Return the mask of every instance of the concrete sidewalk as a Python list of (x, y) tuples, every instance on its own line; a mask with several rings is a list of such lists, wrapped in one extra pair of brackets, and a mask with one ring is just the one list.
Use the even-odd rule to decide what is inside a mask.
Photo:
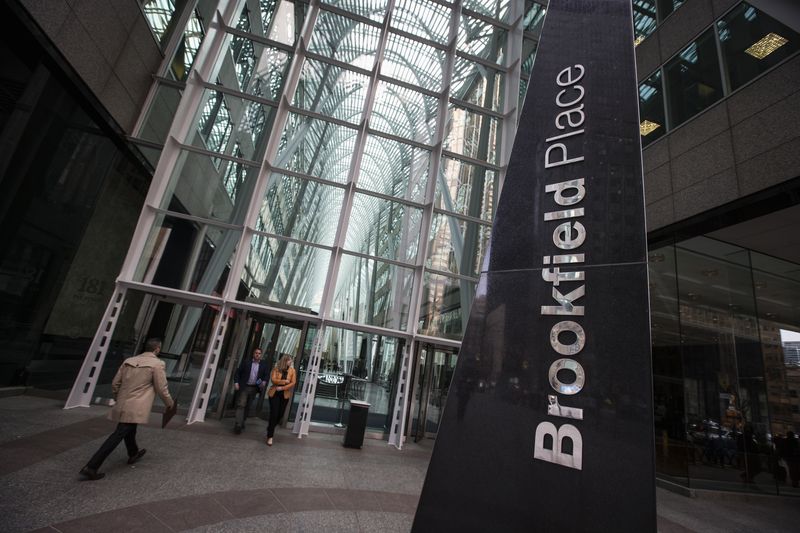
[[(64, 411), (59, 401), (29, 396), (0, 397), (0, 531), (98, 532), (255, 531), (409, 532), (430, 455), (431, 443), (406, 445), (401, 452), (381, 441), (368, 440), (361, 451), (341, 447), (341, 437), (315, 433), (301, 440), (284, 430), (277, 432), (274, 447), (263, 444), (264, 421), (251, 419), (245, 432), (237, 436), (230, 431), (232, 423), (212, 421), (187, 427), (180, 418), (172, 422), (167, 430), (160, 430), (156, 414), (151, 419), (151, 425), (138, 428), (138, 441), (148, 454), (135, 466), (127, 466), (124, 446), (120, 446), (102, 467), (107, 477), (96, 482), (80, 481), (77, 473), (115, 425), (104, 418), (107, 408), (97, 407)], [(658, 530), (663, 533), (706, 532), (800, 532), (800, 499), (730, 495), (690, 499), (658, 488)]]

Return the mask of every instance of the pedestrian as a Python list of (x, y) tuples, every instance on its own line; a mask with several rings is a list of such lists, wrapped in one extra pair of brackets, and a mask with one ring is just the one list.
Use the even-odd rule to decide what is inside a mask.
[(266, 385), (268, 370), (268, 366), (266, 361), (262, 360), (262, 349), (255, 348), (251, 357), (245, 358), (240, 365), (237, 370), (234, 377), (234, 388), (238, 393), (236, 401), (236, 409), (234, 431), (237, 435), (244, 429), (246, 420), (249, 414), (249, 407), (252, 400), (260, 391), (263, 391)]
[(283, 416), (287, 404), (292, 396), (292, 390), (296, 383), (296, 373), (293, 367), (293, 361), (291, 356), (284, 354), (279, 361), (275, 368), (272, 370), (271, 377), (272, 384), (268, 391), (270, 407), (269, 422), (267, 432), (266, 445), (272, 446), (275, 429)]
[(97, 480), (106, 476), (98, 471), (105, 459), (121, 442), (125, 441), (128, 457), (128, 464), (133, 464), (143, 457), (146, 450), (137, 446), (136, 439), (137, 425), (148, 422), (155, 396), (157, 393), (169, 410), (175, 404), (169, 392), (165, 372), (165, 363), (158, 358), (162, 344), (160, 339), (153, 338), (146, 341), (144, 353), (125, 359), (116, 374), (112, 382), (112, 393), (116, 402), (108, 415), (109, 419), (118, 423), (116, 429), (106, 440), (79, 473), (84, 479)]

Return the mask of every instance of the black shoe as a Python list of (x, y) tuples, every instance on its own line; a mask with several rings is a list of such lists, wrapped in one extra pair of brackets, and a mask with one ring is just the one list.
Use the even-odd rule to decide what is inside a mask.
[(238, 425), (235, 425), (234, 428), (234, 433), (238, 435), (239, 434), (242, 432), (242, 428)]
[(147, 450), (142, 448), (134, 455), (129, 457), (127, 462), (129, 465), (133, 465), (135, 463), (145, 455), (146, 451)]
[(80, 469), (79, 475), (84, 476), (88, 480), (93, 480), (91, 481), (102, 479), (106, 474), (98, 472), (94, 469), (90, 468), (87, 466)]

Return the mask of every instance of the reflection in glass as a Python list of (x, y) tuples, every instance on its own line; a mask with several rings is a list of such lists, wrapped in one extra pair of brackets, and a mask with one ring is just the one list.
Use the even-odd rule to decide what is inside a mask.
[(473, 17), (462, 15), (458, 33), (457, 50), (479, 58), (505, 65), (508, 32), (504, 29)]
[(179, 156), (172, 177), (169, 182), (162, 206), (166, 210), (172, 205), (181, 205), (189, 214), (206, 218), (212, 218), (226, 222), (234, 222), (243, 223), (245, 213), (259, 167), (246, 165), (242, 162), (219, 158), (183, 150)]
[(409, 311), (410, 298), (413, 293), (413, 269), (401, 267), (393, 264), (373, 259), (343, 254), (335, 287), (331, 315), (333, 319), (406, 331)]
[(422, 216), (422, 209), (360, 193), (355, 193), (352, 210), (345, 240), (345, 249), (369, 255), (411, 263), (415, 261), (418, 249)]
[(321, 11), (317, 19), (309, 48), (310, 52), (332, 58), (371, 71), (380, 38), (380, 28), (360, 22), (326, 11)]
[(435, 133), (435, 120), (438, 108), (438, 99), (401, 86), (379, 80), (374, 105), (369, 124), (372, 129), (430, 145), (433, 141)]
[(662, 20), (672, 13), (674, 11), (684, 4), (686, 0), (658, 0), (658, 10), (660, 19)]
[(203, 22), (197, 11), (193, 10), (178, 46), (172, 60), (170, 71), (177, 81), (185, 81), (188, 77), (201, 43), (205, 35)]
[(800, 490), (793, 487), (786, 456), (796, 437), (789, 434), (800, 422), (800, 354), (800, 324), (791, 307), (800, 299), (800, 278), (797, 265), (702, 236), (649, 251), (653, 352), (657, 468), (660, 476), (695, 487), (751, 491), (800, 495)]
[(290, 112), (275, 162), (273, 166), (314, 176), (339, 183), (347, 183), (351, 160), (355, 149), (357, 130), (329, 122)]
[(642, 146), (646, 146), (653, 141), (664, 135), (666, 131), (666, 126), (664, 110), (663, 91), (661, 80), (661, 72), (657, 71), (646, 80), (642, 82), (639, 86), (640, 128), (640, 133), (642, 137)]
[(211, 151), (256, 161), (263, 155), (274, 118), (275, 108), (259, 102), (242, 99), (222, 92), (208, 89), (205, 92), (205, 103), (198, 118), (197, 128), (192, 136), (190, 132), (190, 144)]
[(443, 149), (489, 163), (495, 163), (500, 147), (500, 119), (499, 119), (458, 106), (450, 105), (448, 114), (447, 131), (443, 146)]
[(308, 58), (304, 63), (299, 84), (292, 104), (297, 107), (319, 113), (345, 121), (358, 124), (361, 120), (369, 77), (363, 74), (343, 69), (334, 65)]
[(387, 0), (323, 0), (322, 4), (328, 4), (349, 12), (374, 20), (381, 23), (386, 12)]
[(155, 96), (151, 105), (147, 112), (147, 116), (139, 132), (138, 137), (155, 143), (162, 144), (166, 141), (172, 121), (181, 98), (182, 92), (179, 88), (158, 82)]
[(482, 261), (488, 247), (491, 230), (490, 226), (434, 212), (430, 233), (430, 243), (425, 267), (450, 273), (478, 277)]
[(670, 123), (672, 127), (676, 127), (720, 99), (723, 93), (720, 75), (720, 70), (716, 46), (712, 30), (708, 30), (695, 41), (691, 43), (673, 59), (665, 65), (666, 84), (669, 101)]
[(319, 312), (324, 284), (330, 258), (330, 251), (325, 249), (261, 235), (256, 233), (251, 239), (250, 248), (241, 280), (248, 288), (245, 300), (250, 302), (288, 308), (297, 311), (314, 314)]
[(234, 34), (230, 42), (229, 52), (237, 78), (237, 84), (227, 83), (222, 84), (250, 95), (276, 101), (278, 100), (290, 62), (291, 54), (285, 51), (262, 44)]
[(497, 173), (493, 170), (480, 166), (449, 157), (442, 157), (442, 170), (437, 180), (434, 206), (439, 209), (488, 221), (493, 219), (497, 182)]
[(344, 189), (294, 177), (273, 173), (256, 225), (257, 230), (280, 235), (324, 245), (332, 245), (338, 223), (344, 195)]
[(747, 3), (743, 2), (716, 24), (732, 91), (736, 89), (790, 56), (800, 48), (800, 35), (786, 26)]
[(140, 282), (208, 295), (222, 293), (228, 271), (228, 266), (238, 243), (241, 231), (188, 220), (165, 214), (158, 214), (148, 237), (133, 279)]
[(503, 99), (505, 87), (505, 75), (499, 71), (486, 67), (481, 64), (456, 56), (451, 91), (451, 97), (498, 112), (502, 111), (504, 103)]
[(448, 44), (451, 9), (446, 6), (426, 0), (396, 0), (390, 23), (392, 27), (441, 44)]
[(655, 30), (657, 24), (656, 5), (656, 0), (633, 0), (633, 9), (634, 31), (635, 43), (637, 44), (649, 35)]
[(383, 75), (433, 91), (441, 91), (444, 75), (445, 51), (394, 33), (389, 33), (380, 72)]
[(423, 292), (420, 305), (419, 323), (417, 327), (417, 332), (426, 335), (460, 340), (465, 329), (470, 307), (477, 283), (476, 281), (455, 278), (426, 272), (424, 276)]
[(429, 173), (430, 157), (430, 151), (415, 146), (374, 135), (368, 135), (365, 144), (357, 184), (359, 188), (412, 201), (419, 202), (423, 201)]
[(541, 32), (543, 22), (545, 18), (547, 2), (541, 2), (538, 0), (525, 0), (526, 9), (522, 25), (523, 25), (524, 31), (532, 33), (538, 36)]

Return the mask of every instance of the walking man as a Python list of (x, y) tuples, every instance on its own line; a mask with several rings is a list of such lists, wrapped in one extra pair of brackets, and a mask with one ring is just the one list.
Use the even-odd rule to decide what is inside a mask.
[(169, 410), (174, 402), (169, 393), (165, 371), (165, 363), (157, 357), (161, 350), (161, 340), (153, 338), (146, 341), (144, 353), (127, 359), (121, 365), (112, 382), (112, 392), (116, 402), (108, 416), (113, 421), (118, 422), (117, 428), (99, 448), (79, 474), (89, 480), (102, 479), (106, 475), (97, 471), (102, 463), (123, 439), (127, 449), (128, 464), (133, 464), (145, 454), (146, 450), (138, 448), (135, 437), (138, 423), (147, 423), (156, 392)]
[(237, 434), (241, 433), (247, 417), (250, 403), (259, 391), (263, 391), (266, 385), (268, 378), (268, 369), (266, 361), (262, 361), (262, 349), (256, 348), (253, 352), (252, 356), (243, 360), (236, 372), (234, 378), (234, 388), (238, 393), (236, 404), (236, 409), (234, 431)]

